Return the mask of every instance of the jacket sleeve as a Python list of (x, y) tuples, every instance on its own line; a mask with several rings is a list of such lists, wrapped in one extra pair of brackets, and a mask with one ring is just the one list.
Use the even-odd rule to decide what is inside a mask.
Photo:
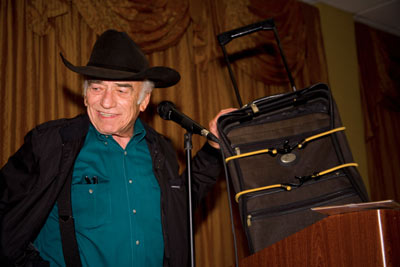
[(38, 159), (34, 152), (33, 137), (34, 134), (32, 130), (25, 136), (24, 143), (16, 153), (10, 157), (8, 161), (0, 171), (0, 266), (28, 266), (34, 261), (38, 263), (42, 261), (37, 252), (30, 243), (30, 239), (25, 233), (33, 231), (25, 224), (23, 218), (29, 214), (29, 210), (32, 208), (26, 200), (37, 185), (37, 179), (39, 171)]
[(36, 162), (32, 147), (32, 132), (29, 132), (25, 137), (24, 143), (20, 149), (15, 154), (11, 156), (6, 164), (0, 171), (0, 241), (1, 261), (3, 265), (6, 260), (6, 256), (8, 258), (10, 252), (8, 248), (15, 246), (8, 243), (10, 241), (9, 237), (12, 230), (10, 229), (11, 225), (7, 214), (13, 213), (19, 202), (29, 193), (30, 189), (34, 186), (34, 182), (32, 178), (33, 174), (37, 172)]
[(0, 171), (0, 214), (1, 216), (11, 207), (13, 203), (17, 201), (29, 192), (30, 188), (34, 187), (34, 182), (32, 178), (33, 174), (38, 172), (35, 157), (33, 153), (31, 138), (33, 132), (29, 132), (24, 139), (24, 143), (20, 149), (15, 154), (11, 156), (6, 164)]
[[(216, 182), (221, 172), (222, 168), (222, 160), (220, 150), (216, 149), (211, 146), (206, 142), (203, 146), (197, 153), (192, 162), (192, 181), (193, 201), (193, 205), (196, 207), (202, 199)], [(184, 173), (183, 173), (185, 181), (187, 181), (186, 175), (186, 169)]]

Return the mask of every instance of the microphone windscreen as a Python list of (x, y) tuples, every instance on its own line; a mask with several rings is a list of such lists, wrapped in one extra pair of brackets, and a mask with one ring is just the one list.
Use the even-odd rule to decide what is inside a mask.
[(157, 107), (157, 111), (161, 118), (167, 120), (171, 120), (170, 115), (171, 115), (171, 111), (175, 109), (175, 105), (172, 102), (168, 101), (162, 101)]

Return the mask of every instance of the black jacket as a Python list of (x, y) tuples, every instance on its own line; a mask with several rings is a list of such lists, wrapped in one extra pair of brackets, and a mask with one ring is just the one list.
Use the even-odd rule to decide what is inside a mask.
[[(24, 265), (27, 259), (32, 256), (32, 244), (45, 222), (68, 176), (72, 175), (72, 171), (75, 160), (84, 142), (89, 126), (89, 120), (87, 115), (81, 115), (71, 119), (62, 119), (48, 122), (36, 127), (26, 135), (23, 146), (9, 159), (7, 164), (0, 170), (0, 234), (1, 266), (18, 263)], [(189, 253), (186, 179), (186, 172), (180, 176), (178, 172), (179, 167), (175, 152), (169, 141), (145, 124), (146, 137), (153, 163), (154, 173), (159, 183), (161, 192), (161, 215), (165, 246), (164, 259), (164, 266), (185, 266), (188, 262)], [(221, 167), (219, 152), (206, 143), (193, 159), (192, 164), (192, 184), (193, 203), (195, 206), (216, 181)]]

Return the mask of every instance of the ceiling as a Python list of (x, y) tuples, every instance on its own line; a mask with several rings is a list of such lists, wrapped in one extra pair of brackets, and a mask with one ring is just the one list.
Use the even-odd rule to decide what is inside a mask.
[(354, 20), (368, 25), (372, 27), (395, 35), (400, 36), (400, 0), (319, 0), (302, 0), (305, 2), (312, 4), (320, 2), (334, 7), (350, 13), (354, 15)]

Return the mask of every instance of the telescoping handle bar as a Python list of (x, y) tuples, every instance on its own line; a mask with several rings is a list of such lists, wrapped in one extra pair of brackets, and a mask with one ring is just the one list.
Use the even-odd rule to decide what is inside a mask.
[(222, 33), (217, 36), (218, 41), (222, 49), (225, 59), (227, 63), (228, 69), (236, 95), (238, 102), (240, 107), (244, 106), (243, 105), (238, 89), (238, 87), (231, 68), (229, 58), (226, 51), (225, 46), (227, 44), (234, 39), (240, 37), (262, 30), (271, 30), (273, 31), (285, 69), (288, 75), (289, 81), (293, 90), (296, 91), (296, 88), (293, 77), (289, 69), (281, 44), (274, 21), (272, 18), (264, 21), (259, 22), (228, 31)]

